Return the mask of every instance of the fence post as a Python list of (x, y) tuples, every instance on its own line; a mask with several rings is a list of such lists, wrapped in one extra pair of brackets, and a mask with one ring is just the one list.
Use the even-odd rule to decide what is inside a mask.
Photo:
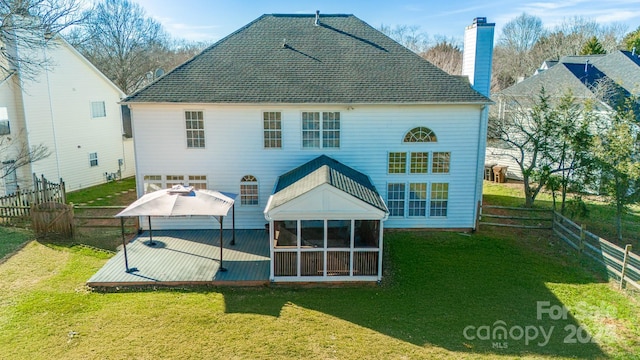
[(624, 255), (621, 272), (621, 277), (619, 287), (621, 291), (624, 287), (624, 281), (628, 259), (628, 255), (632, 248), (632, 244), (627, 244), (625, 247)]
[(62, 178), (60, 178), (60, 183), (59, 183), (61, 194), (62, 199), (62, 203), (65, 203), (66, 205), (66, 189), (65, 184)]
[(579, 252), (581, 255), (584, 251), (584, 244), (586, 237), (586, 226), (585, 224), (581, 224), (580, 234), (579, 247)]

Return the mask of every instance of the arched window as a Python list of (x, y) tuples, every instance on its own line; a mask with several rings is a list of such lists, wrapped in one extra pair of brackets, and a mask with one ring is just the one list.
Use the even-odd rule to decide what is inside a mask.
[(407, 132), (404, 138), (403, 142), (407, 143), (424, 142), (438, 142), (435, 133), (430, 129), (426, 127), (416, 127)]
[(258, 205), (258, 183), (256, 178), (252, 175), (245, 175), (241, 180), (240, 191), (241, 205)]

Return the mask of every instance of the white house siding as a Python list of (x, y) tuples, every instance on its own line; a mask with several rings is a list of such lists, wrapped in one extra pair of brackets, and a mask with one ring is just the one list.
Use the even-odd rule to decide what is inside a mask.
[[(52, 68), (39, 74), (38, 81), (25, 80), (23, 96), (26, 124), (29, 134), (29, 142), (33, 145), (43, 143), (50, 149), (51, 156), (32, 165), (32, 171), (53, 181), (62, 177), (70, 191), (106, 182), (105, 173), (115, 173), (119, 170), (118, 159), (123, 159), (122, 172), (125, 177), (135, 175), (132, 140), (122, 140), (122, 125), (119, 101), (122, 93), (79, 54), (67, 44), (61, 44), (47, 50), (47, 55), (53, 62)], [(105, 105), (106, 117), (92, 118), (91, 107), (92, 101), (104, 101)], [(90, 166), (89, 153), (97, 153), (98, 166)]]
[(521, 156), (517, 152), (517, 150), (509, 149), (505, 149), (487, 146), (486, 152), (485, 163), (488, 164), (495, 164), (508, 167), (507, 172), (507, 178), (519, 180), (522, 180), (522, 173), (519, 166), (512, 156), (508, 154), (512, 154), (517, 157)]
[[(24, 115), (21, 100), (21, 94), (17, 90), (16, 77), (10, 77), (0, 84), (0, 107), (6, 107), (10, 126), (10, 135), (4, 135), (4, 139), (0, 140), (8, 144), (8, 138), (11, 138), (11, 142), (14, 146), (8, 146), (1, 149), (7, 152), (0, 155), (0, 161), (6, 161), (15, 160), (15, 154), (18, 150), (16, 146), (27, 141), (24, 120)], [(17, 177), (18, 183), (31, 179), (31, 174), (27, 166), (17, 170)], [(0, 181), (0, 195), (5, 195), (5, 185), (4, 181)], [(2, 167), (0, 164), (0, 172)]]
[[(200, 104), (184, 105), (138, 104), (131, 105), (135, 137), (138, 195), (143, 194), (143, 179), (145, 175), (206, 175), (208, 189), (239, 193), (240, 181), (245, 174), (257, 177), (259, 188), (259, 206), (242, 206), (238, 197), (236, 204), (236, 227), (241, 228), (262, 228), (265, 223), (263, 212), (278, 176), (322, 154), (329, 156), (369, 176), (381, 195), (386, 200), (387, 184), (391, 182), (444, 182), (449, 184), (448, 214), (446, 218), (389, 218), (385, 223), (386, 228), (473, 228), (474, 224), (479, 130), (480, 105), (297, 105), (222, 105)], [(341, 116), (341, 149), (311, 150), (301, 148), (301, 111), (339, 111)], [(451, 153), (450, 174), (387, 174), (387, 160), (389, 151), (447, 151)], [(184, 110), (200, 110), (204, 112), (206, 149), (188, 149), (186, 143)], [(264, 149), (263, 144), (263, 111), (282, 111), (283, 145), (281, 149)], [(210, 228), (216, 226), (211, 220), (181, 218), (177, 219), (152, 219), (153, 228)], [(439, 139), (437, 143), (403, 143), (404, 136), (410, 129), (424, 125), (433, 130)], [(226, 228), (231, 225), (230, 216), (225, 221)]]

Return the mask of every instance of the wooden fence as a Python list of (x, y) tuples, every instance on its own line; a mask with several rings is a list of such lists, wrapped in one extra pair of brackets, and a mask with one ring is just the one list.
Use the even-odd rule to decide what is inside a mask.
[(59, 183), (53, 183), (44, 178), (44, 176), (38, 177), (33, 173), (33, 189), (30, 190), (18, 188), (16, 193), (0, 197), (0, 223), (6, 223), (16, 219), (28, 219), (31, 215), (31, 209), (34, 205), (46, 203), (58, 203), (62, 204), (66, 203), (66, 191), (64, 183), (61, 178)]
[(624, 287), (625, 283), (631, 285), (640, 291), (640, 256), (631, 252), (631, 245), (626, 245), (624, 249), (586, 230), (584, 225), (579, 225), (557, 212), (554, 212), (553, 230), (555, 234), (563, 240), (574, 249), (580, 253), (589, 257), (606, 268), (607, 272), (617, 277), (620, 282), (620, 288)]
[(68, 238), (73, 236), (74, 227), (73, 226), (73, 206), (54, 202), (46, 202), (44, 203), (34, 204), (30, 210), (32, 220), (31, 224), (35, 234), (39, 237), (53, 235), (60, 236)]
[(553, 211), (549, 209), (526, 208), (518, 207), (497, 206), (489, 205), (481, 205), (478, 226), (492, 226), (531, 229), (551, 229), (553, 221)]

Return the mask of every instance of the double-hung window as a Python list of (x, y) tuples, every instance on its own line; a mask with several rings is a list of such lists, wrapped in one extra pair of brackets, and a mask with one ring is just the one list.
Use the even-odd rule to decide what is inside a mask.
[(185, 111), (185, 124), (186, 128), (187, 148), (205, 148), (205, 136), (203, 115), (203, 111)]
[(389, 211), (389, 216), (396, 216), (400, 217), (404, 216), (405, 200), (405, 183), (389, 183), (387, 190), (387, 204)]
[(93, 167), (98, 166), (98, 157), (97, 152), (94, 152), (89, 154), (89, 161), (90, 167)]
[(340, 134), (341, 130), (340, 119), (340, 112), (302, 112), (302, 148), (340, 148)]
[(282, 148), (282, 133), (281, 116), (281, 112), (263, 112), (264, 144), (264, 148)]
[(430, 216), (435, 217), (437, 216), (442, 217), (447, 216), (448, 194), (448, 183), (431, 183), (431, 188)]

